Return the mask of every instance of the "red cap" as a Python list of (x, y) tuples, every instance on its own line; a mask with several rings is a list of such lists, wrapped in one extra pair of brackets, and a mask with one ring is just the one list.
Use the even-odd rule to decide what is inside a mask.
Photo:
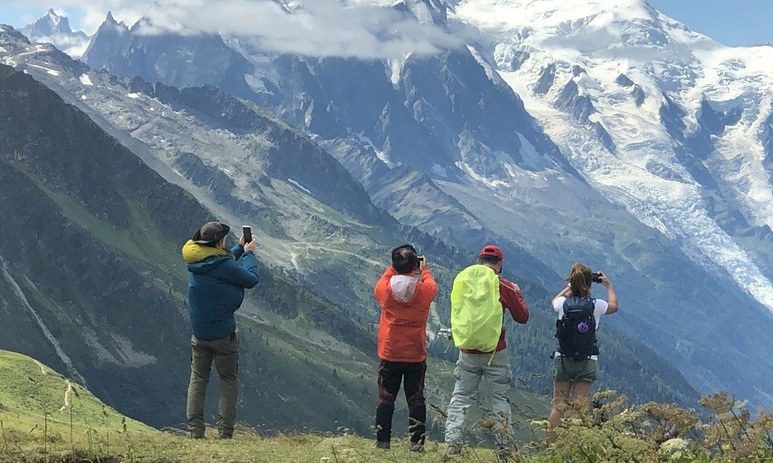
[(504, 260), (504, 255), (502, 251), (498, 246), (494, 245), (485, 245), (480, 252), (480, 257), (485, 255), (490, 256), (494, 256), (500, 260)]

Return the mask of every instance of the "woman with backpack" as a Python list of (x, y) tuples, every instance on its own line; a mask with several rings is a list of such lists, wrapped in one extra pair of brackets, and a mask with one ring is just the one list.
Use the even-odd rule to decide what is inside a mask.
[[(548, 419), (550, 426), (547, 435), (547, 443), (555, 442), (555, 428), (562, 425), (561, 413), (568, 401), (580, 398), (589, 400), (593, 382), (597, 377), (597, 361), (599, 352), (596, 340), (596, 331), (602, 315), (618, 312), (618, 302), (616, 293), (611, 281), (601, 272), (592, 272), (589, 266), (577, 263), (572, 266), (569, 278), (569, 285), (557, 294), (552, 301), (552, 305), (557, 314), (556, 335), (559, 341), (559, 346), (553, 356), (554, 379), (552, 409)], [(591, 297), (591, 287), (594, 282), (602, 284), (607, 290), (607, 301)]]

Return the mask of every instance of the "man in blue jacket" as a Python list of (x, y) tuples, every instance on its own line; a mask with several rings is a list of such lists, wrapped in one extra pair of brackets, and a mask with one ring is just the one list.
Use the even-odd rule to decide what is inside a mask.
[(245, 288), (253, 288), (258, 282), (257, 261), (254, 253), (256, 246), (255, 240), (245, 243), (244, 235), (230, 251), (226, 248), (225, 239), (230, 230), (227, 225), (216, 222), (207, 222), (182, 247), (182, 254), (189, 270), (188, 307), (193, 333), (191, 340), (192, 349), (191, 372), (187, 400), (187, 424), (190, 435), (195, 438), (203, 438), (205, 429), (204, 416), (205, 395), (213, 359), (220, 379), (220, 395), (218, 407), (219, 418), (217, 424), (220, 438), (232, 438), (234, 429), (238, 391), (237, 375), (238, 369), (238, 338), (234, 312), (242, 305)]

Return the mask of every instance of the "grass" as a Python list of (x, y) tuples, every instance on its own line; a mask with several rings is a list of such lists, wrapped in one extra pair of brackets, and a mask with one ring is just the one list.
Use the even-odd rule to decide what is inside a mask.
[[(393, 448), (388, 451), (376, 449), (372, 440), (354, 436), (331, 436), (304, 434), (262, 437), (248, 431), (237, 432), (233, 440), (223, 441), (211, 436), (203, 440), (194, 440), (186, 437), (158, 431), (149, 433), (130, 432), (111, 435), (111, 441), (107, 443), (107, 434), (94, 432), (91, 442), (81, 435), (71, 448), (68, 442), (50, 443), (47, 451), (43, 449), (43, 443), (38, 439), (30, 439), (20, 448), (7, 451), (0, 449), (0, 462), (68, 462), (73, 461), (96, 462), (166, 462), (193, 463), (207, 462), (272, 463), (330, 463), (425, 462), (446, 462), (445, 445), (433, 442), (429, 442), (424, 453), (409, 452), (407, 442), (393, 442)], [(466, 453), (452, 460), (458, 462), (495, 462), (496, 458), (490, 449), (467, 449)]]
[[(465, 448), (460, 456), (446, 456), (446, 447), (433, 436), (428, 437), (424, 453), (411, 453), (404, 435), (394, 435), (390, 451), (376, 449), (374, 439), (353, 435), (347, 430), (331, 433), (266, 434), (247, 426), (238, 426), (233, 440), (218, 440), (214, 429), (208, 429), (205, 440), (190, 439), (180, 430), (157, 430), (123, 416), (97, 399), (86, 389), (57, 374), (34, 359), (12, 352), (0, 351), (0, 377), (4, 378), (0, 392), (0, 462), (61, 463), (90, 462), (115, 463), (119, 462), (188, 463), (211, 462), (244, 463), (359, 463), (394, 462), (493, 463), (498, 459), (491, 449), (473, 444)], [(573, 417), (559, 430), (557, 445), (546, 449), (540, 436), (532, 434), (531, 441), (516, 440), (517, 452), (508, 461), (512, 463), (546, 463), (594, 461), (651, 463), (665, 461), (692, 462), (740, 462), (760, 463), (773, 461), (773, 415), (766, 412), (755, 418), (738, 406), (735, 398), (721, 393), (703, 397), (701, 404), (714, 413), (714, 418), (701, 423), (696, 413), (673, 405), (652, 403), (630, 407), (626, 398), (609, 391), (596, 393), (593, 412)], [(664, 429), (677, 438), (663, 438)], [(472, 425), (482, 428), (483, 419)]]
[[(424, 454), (409, 453), (407, 442), (396, 435), (392, 451), (375, 450), (373, 439), (348, 435), (348, 429), (335, 434), (274, 434), (268, 437), (255, 429), (243, 425), (238, 427), (235, 438), (229, 441), (217, 440), (213, 429), (208, 429), (207, 440), (195, 440), (188, 438), (179, 430), (161, 431), (121, 415), (95, 397), (86, 389), (70, 381), (34, 359), (17, 353), (0, 350), (0, 377), (4, 378), (0, 392), (0, 462), (72, 462), (77, 461), (100, 462), (321, 462), (338, 463), (424, 461), (444, 461), (445, 446), (430, 438)], [(472, 449), (455, 461), (495, 462), (492, 451), (485, 449)], [(341, 377), (342, 384), (370, 382), (371, 378), (355, 378)], [(397, 412), (395, 423), (395, 433), (405, 430)], [(289, 343), (281, 347), (288, 350), (299, 348)]]

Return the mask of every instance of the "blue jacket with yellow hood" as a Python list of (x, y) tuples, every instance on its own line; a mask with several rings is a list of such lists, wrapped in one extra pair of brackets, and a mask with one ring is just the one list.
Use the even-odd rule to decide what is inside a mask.
[(199, 339), (206, 340), (220, 339), (233, 333), (236, 327), (234, 312), (239, 308), (243, 300), (244, 289), (254, 287), (258, 282), (257, 260), (253, 252), (245, 252), (239, 243), (229, 251), (197, 243), (189, 239), (182, 248), (182, 255), (189, 271), (188, 302), (188, 309), (194, 336)]

